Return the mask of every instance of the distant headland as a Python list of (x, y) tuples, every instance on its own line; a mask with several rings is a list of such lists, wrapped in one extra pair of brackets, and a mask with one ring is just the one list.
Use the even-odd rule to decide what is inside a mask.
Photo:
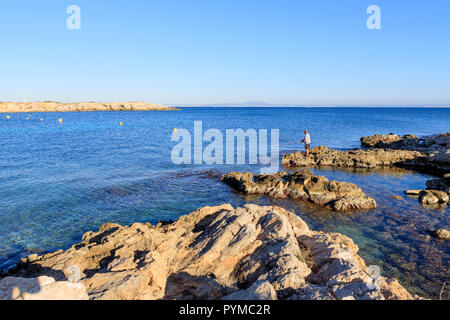
[(0, 102), (0, 113), (40, 112), (74, 112), (97, 111), (149, 111), (172, 110), (179, 110), (178, 108), (161, 105), (152, 104), (145, 102), (88, 102), (66, 103), (51, 101), (46, 101), (42, 102)]

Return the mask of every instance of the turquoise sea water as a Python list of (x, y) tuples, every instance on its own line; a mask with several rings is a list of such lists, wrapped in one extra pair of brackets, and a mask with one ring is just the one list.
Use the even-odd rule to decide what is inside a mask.
[[(204, 129), (217, 128), (225, 134), (225, 129), (280, 129), (280, 144), (303, 139), (303, 128), (309, 128), (313, 146), (324, 145), (334, 148), (354, 148), (360, 146), (359, 137), (379, 133), (389, 133), (427, 135), (450, 131), (450, 109), (398, 108), (185, 108), (179, 111), (132, 112), (36, 113), (0, 115), (0, 269), (5, 270), (13, 265), (22, 257), (34, 252), (41, 253), (69, 247), (80, 240), (84, 232), (96, 229), (105, 222), (131, 223), (174, 219), (201, 206), (230, 203), (235, 206), (247, 203), (276, 204), (294, 211), (314, 229), (340, 232), (353, 238), (360, 248), (360, 254), (368, 263), (380, 266), (384, 275), (398, 278), (409, 290), (431, 298), (438, 298), (443, 282), (449, 283), (449, 247), (445, 242), (427, 238), (426, 230), (433, 228), (448, 228), (449, 208), (439, 210), (423, 208), (416, 199), (392, 200), (389, 195), (403, 195), (403, 191), (409, 189), (423, 189), (430, 175), (402, 169), (367, 170), (313, 169), (318, 173), (329, 178), (357, 183), (370, 196), (375, 198), (379, 206), (377, 210), (350, 214), (336, 214), (306, 203), (289, 200), (276, 200), (265, 197), (246, 197), (233, 192), (218, 180), (222, 173), (234, 170), (259, 172), (259, 165), (176, 165), (171, 162), (171, 150), (176, 143), (171, 142), (172, 128), (185, 128), (193, 132), (193, 121), (202, 120)], [(280, 147), (281, 153), (303, 148), (297, 144), (285, 144)], [(444, 297), (448, 297), (448, 290), (444, 290)]]

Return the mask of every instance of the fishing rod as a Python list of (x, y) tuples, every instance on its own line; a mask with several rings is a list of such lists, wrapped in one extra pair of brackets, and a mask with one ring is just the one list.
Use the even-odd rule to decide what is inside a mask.
[(289, 142), (280, 144), (280, 146), (285, 145), (291, 144), (302, 143), (302, 141), (292, 141), (294, 142)]

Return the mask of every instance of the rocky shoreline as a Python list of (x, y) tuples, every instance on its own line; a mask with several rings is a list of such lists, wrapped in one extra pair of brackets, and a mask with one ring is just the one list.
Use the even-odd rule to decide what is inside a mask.
[[(425, 190), (405, 190), (405, 194), (410, 197), (417, 197), (419, 202), (427, 209), (442, 209), (450, 203), (450, 133), (420, 138), (410, 134), (403, 137), (395, 134), (374, 135), (360, 138), (361, 146), (369, 149), (357, 149), (345, 151), (330, 149), (325, 146), (319, 146), (311, 149), (309, 158), (300, 152), (283, 155), (282, 164), (288, 168), (308, 167), (315, 166), (350, 168), (362, 168), (401, 167), (440, 174), (444, 173), (441, 178), (432, 179), (427, 181)], [(450, 232), (446, 229), (428, 230), (431, 235), (440, 240), (450, 240)], [(390, 196), (394, 199), (401, 199), (401, 196)]]
[(357, 149), (345, 151), (330, 149), (325, 146), (319, 146), (311, 149), (309, 157), (304, 156), (301, 152), (297, 152), (289, 154), (285, 154), (282, 159), (282, 165), (290, 168), (295, 167), (321, 166), (363, 168), (387, 167), (392, 166), (434, 171), (446, 173), (450, 171), (450, 133), (426, 137), (420, 139), (413, 135), (406, 135), (402, 137), (394, 134), (369, 136), (361, 138), (361, 143), (363, 147), (369, 147), (369, 149)]
[(10, 102), (0, 102), (0, 113), (42, 112), (75, 112), (98, 111), (142, 111), (177, 110), (177, 108), (160, 105), (152, 104), (145, 102), (104, 102), (106, 103), (97, 102), (62, 103), (50, 101), (45, 102), (30, 102), (26, 103)]
[(266, 195), (277, 198), (289, 198), (309, 201), (320, 206), (324, 206), (336, 211), (367, 210), (375, 209), (377, 205), (374, 199), (366, 196), (362, 190), (355, 184), (333, 180), (329, 181), (326, 177), (315, 175), (310, 170), (304, 170), (288, 174), (284, 172), (270, 175), (254, 175), (249, 172), (244, 173), (238, 172), (232, 172), (221, 177), (221, 180), (237, 191), (246, 194), (251, 194)]
[(350, 238), (338, 233), (328, 233), (311, 230), (300, 217), (279, 207), (264, 207), (248, 204), (238, 209), (226, 204), (219, 206), (202, 208), (181, 217), (173, 223), (154, 226), (148, 223), (136, 223), (130, 226), (107, 223), (96, 232), (87, 232), (80, 243), (65, 251), (61, 250), (40, 256), (35, 254), (23, 259), (14, 270), (10, 271), (7, 277), (0, 280), (0, 299), (26, 299), (60, 297), (79, 299), (283, 299), (345, 300), (350, 299), (421, 299), (412, 295), (394, 279), (388, 279), (379, 274), (376, 267), (367, 267), (363, 259), (357, 254), (358, 248)]
[(282, 165), (289, 167), (327, 166), (334, 167), (372, 168), (378, 167), (399, 166), (426, 156), (418, 151), (395, 150), (373, 149), (368, 150), (360, 149), (345, 151), (331, 149), (325, 146), (319, 146), (311, 149), (309, 158), (298, 151), (294, 153), (284, 155), (282, 159)]
[[(0, 280), (0, 299), (165, 299), (169, 300), (210, 299), (236, 300), (241, 299), (337, 300), (358, 299), (381, 300), (385, 299), (402, 300), (423, 299), (410, 293), (396, 280), (383, 277), (376, 266), (367, 267), (352, 239), (338, 233), (329, 233), (311, 230), (300, 217), (280, 207), (248, 204), (238, 208), (226, 204), (215, 207), (203, 207), (174, 221), (155, 224), (137, 222), (129, 227), (107, 222), (96, 232), (90, 231), (83, 235), (82, 241), (67, 250), (41, 255), (33, 254), (23, 259)], [(379, 135), (361, 138), (362, 146), (370, 148), (345, 151), (335, 150), (322, 146), (311, 149), (311, 155), (307, 158), (300, 152), (284, 155), (281, 163), (288, 167), (327, 166), (350, 168), (408, 167), (448, 171), (449, 134), (419, 139), (415, 136)], [(220, 179), (238, 192), (307, 201), (336, 211), (367, 210), (376, 208), (377, 203), (354, 184), (331, 180), (306, 170), (289, 173), (281, 172), (270, 175), (254, 175), (249, 172), (231, 172)], [(416, 196), (424, 206), (446, 205), (449, 201), (449, 175), (426, 182), (427, 190), (409, 190), (405, 192), (408, 196)], [(450, 233), (447, 229), (428, 230), (429, 234), (440, 240), (450, 240)]]

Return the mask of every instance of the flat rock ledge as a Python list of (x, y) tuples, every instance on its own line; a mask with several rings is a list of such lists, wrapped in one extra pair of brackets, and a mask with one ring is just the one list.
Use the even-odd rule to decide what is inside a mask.
[(362, 147), (379, 148), (393, 150), (402, 150), (417, 151), (423, 153), (426, 157), (422, 157), (417, 159), (415, 166), (421, 166), (427, 169), (431, 168), (432, 169), (446, 172), (450, 171), (450, 132), (437, 135), (426, 136), (421, 138), (411, 134), (403, 136), (404, 137), (395, 134), (375, 135), (360, 138)]
[(44, 102), (30, 102), (26, 103), (12, 102), (0, 102), (0, 113), (9, 113), (32, 112), (69, 112), (92, 111), (145, 111), (168, 110), (177, 110), (177, 108), (170, 107), (162, 105), (151, 104), (146, 102), (96, 102), (64, 103), (49, 101)]
[(318, 205), (325, 206), (336, 211), (366, 210), (375, 209), (377, 205), (374, 199), (366, 196), (364, 192), (355, 184), (327, 179), (326, 177), (315, 175), (308, 169), (289, 174), (282, 172), (270, 175), (254, 175), (249, 172), (244, 173), (238, 172), (232, 172), (221, 177), (221, 180), (237, 191), (245, 194), (266, 195), (277, 198), (290, 198), (308, 201)]
[(437, 151), (443, 149), (450, 149), (450, 132), (437, 135), (427, 136), (420, 138), (414, 135), (410, 134), (402, 136), (394, 134), (385, 134), (381, 135), (377, 134), (372, 136), (361, 137), (360, 139), (362, 147), (393, 149), (398, 149), (422, 151), (422, 152)]
[(357, 254), (358, 248), (351, 239), (338, 233), (328, 233), (310, 230), (300, 217), (279, 207), (248, 205), (236, 208), (226, 204), (219, 206), (202, 208), (180, 217), (175, 223), (159, 227), (141, 223), (126, 226), (110, 223), (104, 225), (97, 231), (84, 234), (82, 242), (65, 251), (60, 251), (40, 256), (34, 255), (23, 259), (15, 269), (10, 271), (10, 275), (29, 277), (49, 276), (59, 281), (65, 281), (67, 270), (79, 269), (81, 280), (90, 299), (331, 299), (420, 299), (411, 294), (394, 279), (388, 279), (367, 268), (362, 258)]
[(346, 151), (331, 149), (325, 146), (318, 146), (310, 150), (310, 155), (307, 157), (300, 152), (285, 154), (282, 159), (282, 165), (292, 168), (299, 167), (321, 166), (342, 167), (369, 168), (395, 166), (424, 166), (423, 161), (425, 161), (425, 155), (418, 151), (400, 150), (395, 150), (373, 149), (368, 150), (358, 149)]

